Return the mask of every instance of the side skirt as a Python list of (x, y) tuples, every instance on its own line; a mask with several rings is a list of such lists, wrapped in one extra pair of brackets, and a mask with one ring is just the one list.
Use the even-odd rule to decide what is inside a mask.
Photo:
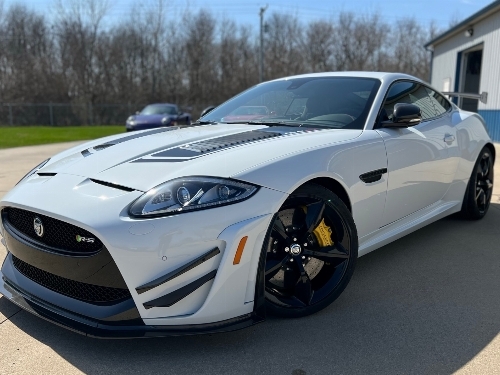
[(431, 223), (461, 210), (462, 201), (456, 201), (446, 202), (440, 201), (432, 205), (386, 226), (371, 234), (361, 238), (358, 253), (360, 257), (421, 228)]

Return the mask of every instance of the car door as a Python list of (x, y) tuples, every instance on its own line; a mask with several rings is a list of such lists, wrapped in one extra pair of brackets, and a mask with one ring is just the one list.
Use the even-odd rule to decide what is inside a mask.
[(430, 97), (428, 88), (420, 83), (412, 81), (397, 81), (391, 85), (381, 110), (381, 117), (391, 118), (395, 103), (410, 103), (419, 106), (422, 112), (422, 122), (417, 125), (406, 128), (378, 128), (377, 131), (383, 139), (386, 147), (388, 163), (388, 184), (386, 204), (384, 212), (383, 225), (387, 225), (439, 201), (445, 194), (453, 180), (456, 168), (449, 164), (450, 149), (457, 145), (455, 130), (451, 127), (450, 112), (439, 113)]

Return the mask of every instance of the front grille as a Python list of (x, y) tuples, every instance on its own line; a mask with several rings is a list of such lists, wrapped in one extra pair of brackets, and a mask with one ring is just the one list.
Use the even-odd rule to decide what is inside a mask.
[(93, 303), (106, 303), (115, 302), (131, 298), (129, 291), (125, 289), (106, 287), (79, 282), (61, 277), (32, 266), (16, 257), (12, 254), (13, 263), (15, 267), (21, 274), (44, 287), (66, 296), (86, 302)]
[[(103, 246), (102, 242), (91, 233), (83, 229), (68, 223), (47, 216), (16, 208), (10, 207), (2, 209), (3, 219), (18, 231), (30, 239), (38, 243), (48, 246), (52, 251), (56, 251), (70, 255), (72, 254), (79, 255), (90, 255), (99, 251)], [(39, 218), (43, 226), (43, 235), (40, 237), (36, 234), (34, 222), (35, 218)], [(88, 242), (88, 239), (93, 239), (92, 243)]]

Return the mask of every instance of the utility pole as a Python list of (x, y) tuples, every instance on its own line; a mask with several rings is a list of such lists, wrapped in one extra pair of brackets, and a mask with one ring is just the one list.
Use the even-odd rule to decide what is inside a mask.
[(264, 61), (264, 28), (263, 17), (265, 12), (268, 7), (268, 5), (264, 6), (266, 7), (262, 7), (261, 6), (259, 16), (260, 14), (260, 51), (259, 72), (259, 82), (263, 82), (264, 77), (263, 79), (264, 64), (263, 59)]

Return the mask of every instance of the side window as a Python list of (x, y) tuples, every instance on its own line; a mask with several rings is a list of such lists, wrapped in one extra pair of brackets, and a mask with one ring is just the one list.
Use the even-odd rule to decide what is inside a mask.
[(400, 81), (393, 84), (390, 88), (382, 109), (385, 110), (388, 119), (392, 118), (395, 103), (407, 103), (417, 105), (422, 110), (422, 117), (423, 121), (433, 118), (437, 116), (436, 111), (433, 105), (425, 87), (415, 82), (407, 81)]
[(435, 91), (429, 88), (427, 88), (428, 93), (432, 103), (436, 111), (437, 116), (439, 116), (445, 113), (450, 109), (451, 105), (441, 94), (439, 94)]

